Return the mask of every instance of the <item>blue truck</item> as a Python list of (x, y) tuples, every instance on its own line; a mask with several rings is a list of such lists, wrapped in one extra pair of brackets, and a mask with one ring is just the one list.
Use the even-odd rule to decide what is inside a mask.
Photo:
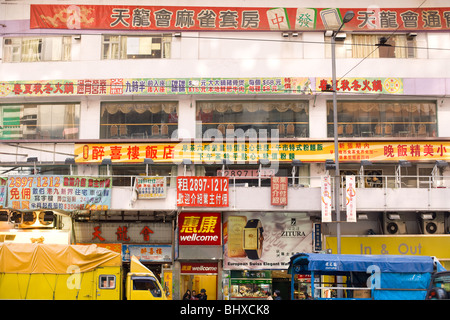
[(291, 274), (291, 300), (295, 300), (296, 290), (295, 285), (300, 275), (310, 277), (310, 299), (355, 299), (378, 300), (422, 300), (444, 296), (443, 290), (436, 289), (434, 281), (436, 275), (445, 274), (445, 269), (434, 257), (426, 256), (382, 255), (322, 254), (318, 253), (300, 253), (291, 257), (287, 273)]

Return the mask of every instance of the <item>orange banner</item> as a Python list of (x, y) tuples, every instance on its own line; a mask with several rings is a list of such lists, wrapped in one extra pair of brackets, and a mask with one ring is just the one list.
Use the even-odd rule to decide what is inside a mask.
[[(101, 163), (103, 159), (111, 159), (113, 163), (143, 163), (145, 158), (150, 158), (156, 163), (179, 163), (184, 159), (189, 159), (195, 163), (222, 163), (222, 159), (228, 159), (233, 163), (256, 163), (260, 159), (266, 159), (276, 162), (290, 162), (295, 159), (307, 162), (323, 162), (327, 160), (334, 160), (334, 143), (329, 141), (303, 142), (258, 142), (252, 143), (248, 142), (212, 143), (179, 142), (167, 143), (132, 143), (96, 144), (92, 143), (86, 144), (75, 144), (75, 159), (77, 163)], [(396, 162), (400, 160), (417, 161), (429, 161), (443, 160), (450, 161), (450, 141), (353, 141), (339, 143), (339, 160), (343, 162), (358, 162), (362, 160)]]

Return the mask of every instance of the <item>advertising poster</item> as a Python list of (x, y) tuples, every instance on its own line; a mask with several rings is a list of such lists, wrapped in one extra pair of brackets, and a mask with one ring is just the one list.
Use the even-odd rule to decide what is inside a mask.
[(6, 206), (7, 188), (7, 178), (1, 177), (0, 178), (0, 208), (2, 208)]
[[(184, 159), (189, 159), (195, 163), (221, 163), (222, 159), (227, 159), (234, 163), (256, 163), (260, 159), (267, 159), (271, 161), (286, 162), (290, 163), (293, 159), (300, 159), (304, 162), (323, 162), (334, 158), (334, 143), (330, 141), (317, 141), (311, 142), (303, 141), (271, 143), (263, 142), (252, 143), (248, 142), (225, 142), (198, 143), (194, 142), (164, 143), (165, 142), (134, 143), (119, 142), (112, 144), (92, 143), (88, 144), (78, 143), (74, 144), (75, 163), (90, 164), (101, 163), (104, 158), (110, 158), (113, 163), (143, 163), (145, 158), (151, 158), (156, 163), (173, 163), (180, 162)], [(415, 141), (394, 140), (390, 141), (361, 141), (339, 142), (339, 162), (358, 162), (362, 160), (389, 162), (398, 163), (399, 160), (416, 161), (432, 161), (441, 160), (450, 161), (450, 141), (442, 140), (419, 140)], [(224, 172), (225, 177), (233, 178), (239, 173), (235, 172)], [(240, 172), (241, 175), (252, 175), (252, 172)], [(264, 175), (270, 175), (270, 172), (265, 172)], [(131, 154), (128, 150), (132, 150)]]
[(273, 205), (286, 206), (288, 202), (288, 178), (286, 177), (271, 177), (271, 204)]
[(347, 222), (356, 222), (356, 185), (355, 176), (353, 175), (347, 175), (346, 178), (346, 204)]
[(23, 210), (53, 209), (65, 211), (82, 210), (108, 210), (111, 206), (111, 193), (112, 183), (111, 178), (49, 175), (50, 176), (12, 176), (8, 178), (8, 207), (12, 209)]
[(177, 205), (184, 207), (229, 207), (229, 177), (210, 177), (188, 176), (179, 176), (177, 179)]
[(321, 181), (321, 204), (322, 218), (322, 222), (331, 222), (332, 203), (331, 192), (331, 181), (330, 176), (322, 176)]
[(137, 177), (137, 188), (136, 188), (138, 195), (138, 199), (157, 199), (166, 198), (167, 191), (166, 186), (166, 177)]
[(224, 213), (224, 224), (223, 228), (224, 236), (224, 270), (233, 270), (252, 269), (256, 270), (269, 269), (286, 269), (289, 264), (290, 257), (297, 253), (312, 251), (312, 224), (306, 213), (273, 212), (262, 214), (258, 212), (238, 212), (234, 213)]

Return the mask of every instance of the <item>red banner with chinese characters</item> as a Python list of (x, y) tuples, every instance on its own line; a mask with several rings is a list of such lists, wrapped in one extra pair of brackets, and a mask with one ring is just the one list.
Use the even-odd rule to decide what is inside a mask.
[(215, 177), (187, 176), (179, 176), (177, 179), (177, 205), (183, 207), (229, 207), (229, 177)]
[(192, 213), (182, 212), (178, 217), (179, 239), (179, 245), (222, 245), (221, 229), (222, 231), (221, 222), (221, 213)]
[(286, 206), (288, 202), (288, 178), (286, 177), (272, 177), (271, 180), (271, 204), (273, 205), (277, 205)]
[(113, 5), (30, 5), (30, 29), (69, 29), (122, 30), (158, 30), (167, 31), (171, 30), (180, 31), (186, 30), (193, 31), (229, 30), (236, 31), (307, 31), (337, 29), (341, 24), (346, 12), (353, 11), (355, 16), (351, 21), (345, 24), (343, 30), (350, 31), (372, 31), (393, 30), (411, 31), (420, 30), (435, 31), (450, 30), (450, 8), (445, 7), (439, 8), (300, 8), (216, 7), (201, 7), (143, 6)]

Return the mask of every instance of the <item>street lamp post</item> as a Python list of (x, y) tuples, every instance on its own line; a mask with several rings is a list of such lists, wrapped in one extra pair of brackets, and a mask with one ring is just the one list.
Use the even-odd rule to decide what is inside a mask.
[(331, 39), (332, 61), (332, 80), (333, 102), (333, 115), (334, 137), (334, 144), (335, 166), (335, 177), (334, 182), (335, 192), (334, 190), (335, 198), (336, 226), (337, 244), (337, 253), (340, 255), (341, 251), (340, 208), (340, 199), (339, 195), (340, 187), (340, 177), (339, 162), (338, 129), (337, 97), (336, 62), (336, 54), (335, 43), (337, 35), (344, 25), (346, 23), (352, 20), (354, 16), (354, 11), (347, 11), (340, 26), (337, 31), (333, 31)]

